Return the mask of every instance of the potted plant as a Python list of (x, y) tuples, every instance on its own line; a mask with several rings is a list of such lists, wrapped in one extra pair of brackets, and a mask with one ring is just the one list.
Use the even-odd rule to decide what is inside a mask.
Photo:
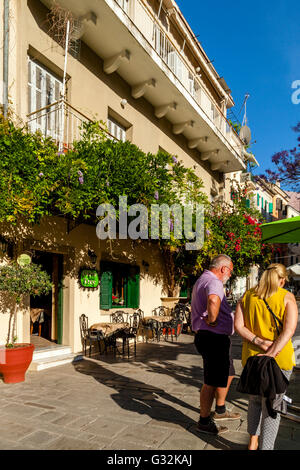
[(26, 343), (17, 343), (16, 330), (16, 325), (18, 309), (25, 295), (39, 296), (43, 294), (47, 294), (52, 288), (52, 284), (49, 275), (38, 266), (33, 263), (23, 266), (14, 261), (14, 262), (0, 267), (0, 291), (6, 292), (12, 300), (13, 307), (10, 314), (7, 338), (5, 346), (1, 347), (0, 356), (0, 373), (3, 375), (4, 383), (16, 383), (25, 381), (25, 374), (32, 360), (34, 345)]

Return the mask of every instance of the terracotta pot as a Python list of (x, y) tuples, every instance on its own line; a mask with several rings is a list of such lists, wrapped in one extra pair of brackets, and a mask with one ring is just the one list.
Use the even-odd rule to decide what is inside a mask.
[(21, 382), (25, 381), (25, 374), (32, 360), (34, 348), (34, 344), (15, 344), (14, 348), (4, 348), (0, 350), (0, 372), (3, 376), (4, 383), (8, 384), (12, 384)]

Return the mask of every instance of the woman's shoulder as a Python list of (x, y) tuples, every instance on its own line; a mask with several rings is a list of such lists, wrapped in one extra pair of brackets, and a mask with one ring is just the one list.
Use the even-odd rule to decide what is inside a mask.
[(255, 288), (248, 289), (244, 294), (242, 298), (244, 300), (249, 299), (251, 297), (255, 297), (256, 295), (256, 288), (254, 287)]

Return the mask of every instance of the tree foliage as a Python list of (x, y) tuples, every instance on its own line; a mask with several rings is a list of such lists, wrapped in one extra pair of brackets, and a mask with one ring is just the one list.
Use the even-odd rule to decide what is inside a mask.
[[(7, 346), (13, 346), (16, 340), (15, 331), (17, 308), (20, 304), (23, 296), (27, 295), (38, 296), (46, 294), (52, 290), (52, 283), (48, 274), (40, 266), (33, 263), (23, 267), (18, 265), (15, 261), (11, 263), (0, 267), (0, 290), (5, 292), (15, 300), (15, 310), (10, 315), (9, 329), (7, 339)], [(13, 318), (13, 325), (11, 325), (11, 321)]]
[(295, 147), (291, 149), (278, 152), (273, 155), (272, 160), (276, 167), (276, 170), (272, 170), (270, 169), (266, 170), (265, 174), (259, 175), (264, 179), (272, 183), (281, 182), (285, 188), (296, 192), (300, 192), (300, 148), (300, 121), (297, 126), (293, 127), (293, 131), (297, 134), (297, 143)]

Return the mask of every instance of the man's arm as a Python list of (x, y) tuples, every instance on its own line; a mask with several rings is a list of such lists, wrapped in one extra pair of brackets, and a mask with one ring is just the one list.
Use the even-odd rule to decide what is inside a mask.
[(211, 326), (215, 326), (213, 324), (216, 322), (218, 317), (221, 303), (221, 300), (219, 296), (215, 294), (212, 294), (208, 296), (207, 305), (208, 316), (206, 320), (206, 323)]

